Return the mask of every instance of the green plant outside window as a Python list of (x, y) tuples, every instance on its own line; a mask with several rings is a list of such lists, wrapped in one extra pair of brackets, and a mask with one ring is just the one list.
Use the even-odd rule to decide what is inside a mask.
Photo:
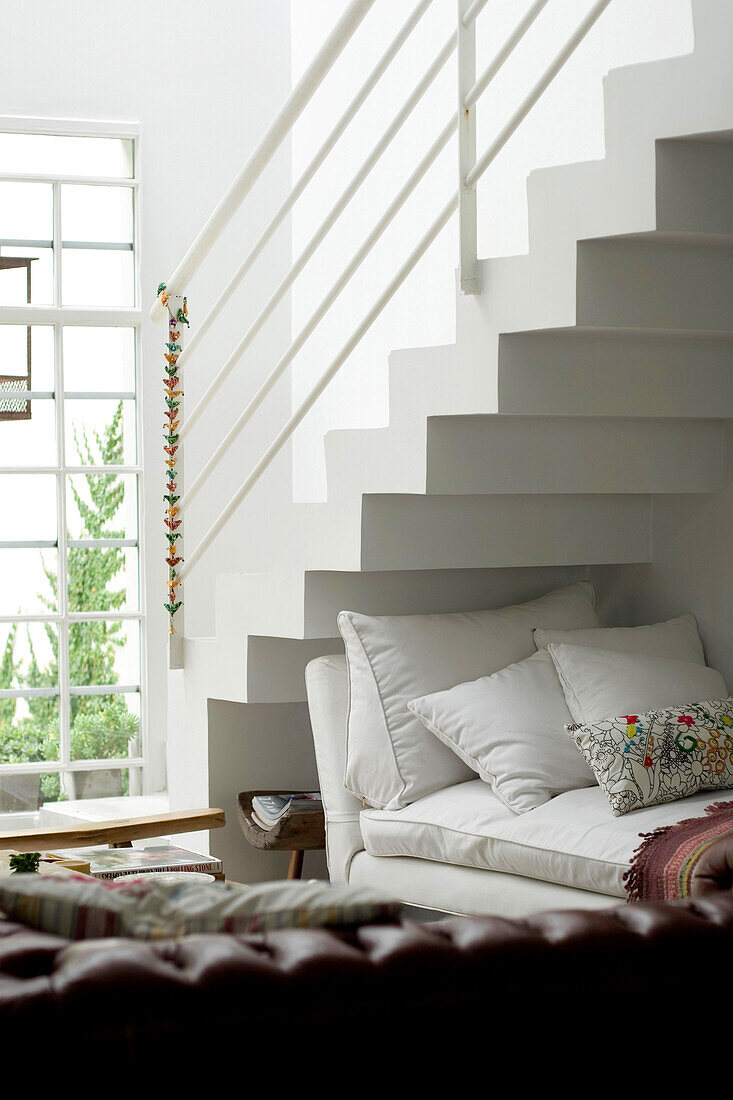
[[(124, 694), (108, 696), (71, 695), (70, 740), (72, 760), (124, 758), (139, 732), (139, 720), (127, 707)], [(17, 699), (0, 699), (0, 763), (57, 761), (59, 757), (58, 697), (38, 697), (27, 699), (28, 716), (16, 717)], [(114, 580), (124, 568), (124, 550), (114, 547), (86, 549), (68, 548), (68, 595), (71, 608), (94, 607), (101, 612), (113, 612), (124, 606), (125, 590), (113, 587)], [(113, 685), (119, 681), (114, 665), (116, 652), (126, 643), (120, 621), (95, 620), (69, 624), (70, 679), (72, 684)], [(125, 533), (113, 524), (124, 499), (124, 484), (118, 474), (88, 475), (89, 500), (84, 500), (72, 483), (72, 492), (82, 524), (82, 539), (122, 538)], [(29, 657), (26, 662), (15, 660), (18, 623), (10, 631), (0, 661), (0, 689), (17, 685), (30, 688), (55, 687), (58, 683), (58, 636), (53, 624), (44, 624), (52, 655), (47, 664), (41, 668), (28, 632)], [(123, 460), (122, 401), (110, 423), (90, 441), (86, 432), (73, 432), (80, 465), (121, 465)], [(50, 592), (39, 597), (48, 611), (57, 608), (58, 584), (56, 573), (44, 565), (44, 572)], [(42, 776), (42, 792), (45, 802), (62, 798), (58, 772)], [(127, 773), (123, 773), (123, 784), (127, 785)]]

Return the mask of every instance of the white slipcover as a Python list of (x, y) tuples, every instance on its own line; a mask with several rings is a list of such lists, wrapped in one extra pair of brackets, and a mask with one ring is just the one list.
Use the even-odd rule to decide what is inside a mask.
[[(721, 797), (706, 791), (679, 801), (636, 811), (620, 818), (613, 816), (603, 791), (597, 786), (569, 791), (524, 814), (515, 815), (504, 806), (486, 783), (477, 778), (433, 794), (400, 811), (365, 809), (361, 815), (361, 828), (367, 853), (382, 858), (411, 856), (433, 861), (507, 873), (624, 898), (623, 875), (640, 840), (638, 835), (690, 817), (703, 816), (705, 807)], [(733, 801), (733, 791), (722, 793), (723, 800)]]

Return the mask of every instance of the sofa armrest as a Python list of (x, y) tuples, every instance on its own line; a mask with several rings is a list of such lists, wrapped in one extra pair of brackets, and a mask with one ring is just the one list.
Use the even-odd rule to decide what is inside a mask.
[(348, 882), (350, 865), (354, 855), (364, 848), (360, 825), (361, 800), (345, 787), (348, 697), (348, 681), (344, 656), (333, 655), (319, 658), (309, 663), (306, 669), (306, 684), (321, 794), (325, 812), (327, 857), (330, 879), (335, 882)]

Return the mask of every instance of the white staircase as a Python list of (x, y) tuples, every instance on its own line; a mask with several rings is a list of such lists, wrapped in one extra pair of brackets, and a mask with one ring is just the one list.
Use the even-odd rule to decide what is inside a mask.
[[(326, 440), (328, 499), (324, 504), (285, 504), (267, 573), (221, 575), (216, 580), (216, 636), (185, 639), (185, 669), (171, 674), (177, 695), (169, 732), (177, 798), (231, 806), (236, 790), (264, 785), (312, 784), (316, 779), (305, 717), (303, 668), (315, 655), (341, 651), (334, 621), (340, 608), (398, 614), (489, 606), (530, 597), (575, 577), (592, 576), (612, 618), (691, 610), (700, 617), (709, 656), (733, 682), (729, 605), (719, 614), (714, 599), (733, 562), (721, 547), (733, 533), (730, 520), (731, 490), (725, 455), (733, 404), (733, 6), (723, 0), (694, 0), (695, 52), (688, 56), (614, 71), (605, 82), (607, 156), (604, 160), (537, 171), (529, 179), (530, 250), (527, 255), (478, 262), (479, 295), (458, 297), (456, 345), (398, 351), (390, 357), (390, 421), (385, 429), (331, 431)], [(257, 854), (250, 870), (233, 826), (211, 841), (239, 875), (278, 873)], [(675, 515), (694, 515), (699, 540), (687, 529), (688, 550), (675, 539)], [(225, 713), (209, 723), (209, 699), (241, 704)]]

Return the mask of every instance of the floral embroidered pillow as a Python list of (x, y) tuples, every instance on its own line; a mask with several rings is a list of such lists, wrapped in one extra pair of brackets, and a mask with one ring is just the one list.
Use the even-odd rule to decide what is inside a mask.
[(649, 711), (643, 715), (629, 714), (586, 725), (567, 725), (566, 729), (590, 766), (609, 801), (613, 814), (619, 816), (643, 807), (674, 801), (699, 791), (733, 788), (733, 698)]

